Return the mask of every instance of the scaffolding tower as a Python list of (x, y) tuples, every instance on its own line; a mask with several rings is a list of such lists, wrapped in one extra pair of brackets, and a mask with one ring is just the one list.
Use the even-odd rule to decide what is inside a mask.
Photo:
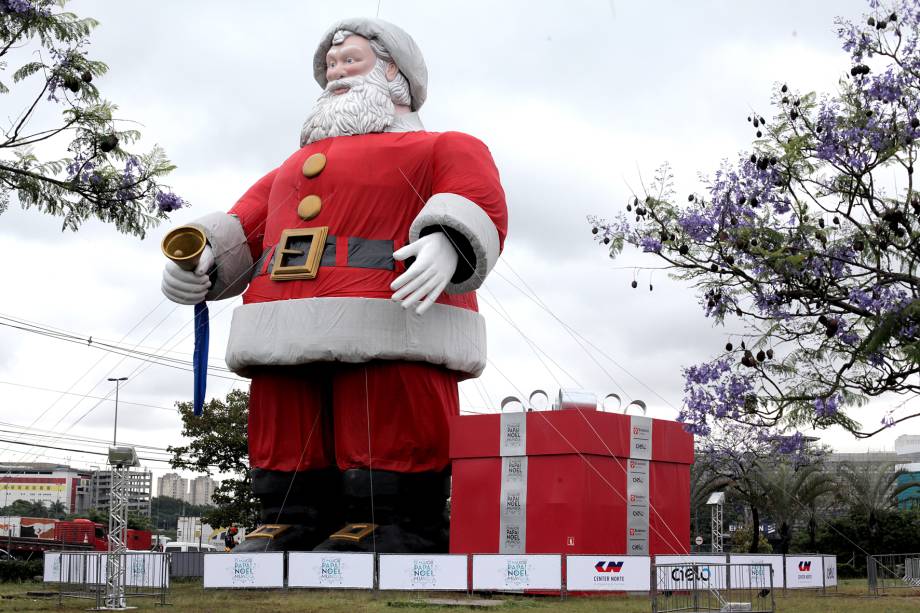
[(725, 492), (714, 492), (709, 497), (706, 504), (710, 506), (711, 516), (711, 550), (714, 554), (723, 552), (723, 509), (725, 497)]
[(104, 610), (125, 610), (129, 608), (125, 597), (127, 534), (127, 514), (129, 494), (128, 488), (130, 468), (140, 466), (135, 449), (130, 446), (109, 447), (109, 462), (112, 467), (112, 485), (110, 495), (110, 501), (108, 535), (108, 548), (106, 562), (106, 593)]

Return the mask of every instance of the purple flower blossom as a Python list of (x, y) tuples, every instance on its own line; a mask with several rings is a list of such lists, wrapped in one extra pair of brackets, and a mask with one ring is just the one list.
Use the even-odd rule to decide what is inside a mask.
[(815, 413), (820, 417), (832, 417), (839, 411), (838, 403), (838, 399), (837, 395), (833, 395), (826, 398), (817, 398), (814, 402)]
[(778, 436), (775, 438), (776, 442), (776, 449), (778, 453), (786, 455), (796, 455), (801, 453), (804, 449), (806, 441), (801, 432), (794, 432), (794, 434)]
[(187, 205), (185, 201), (176, 194), (169, 192), (158, 192), (155, 199), (159, 210), (165, 213), (174, 211)]
[(0, 0), (0, 13), (12, 13), (21, 14), (30, 12), (34, 10), (32, 4), (27, 0)]
[(640, 246), (644, 252), (652, 252), (656, 253), (660, 252), (661, 248), (661, 241), (657, 239), (650, 236), (643, 236), (639, 242)]
[(713, 220), (698, 211), (691, 211), (681, 218), (678, 223), (687, 234), (694, 240), (700, 242), (704, 242), (712, 235), (713, 229)]

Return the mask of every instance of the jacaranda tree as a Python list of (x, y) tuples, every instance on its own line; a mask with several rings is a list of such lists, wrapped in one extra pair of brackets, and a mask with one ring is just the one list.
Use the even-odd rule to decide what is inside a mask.
[(655, 256), (678, 277), (695, 286), (705, 315), (721, 323), (737, 317), (745, 331), (703, 363), (685, 369), (686, 393), (681, 419), (697, 434), (708, 435), (714, 424), (756, 425), (778, 434), (805, 425), (818, 428), (839, 425), (860, 437), (872, 436), (883, 428), (918, 415), (910, 410), (887, 414), (882, 423), (862, 425), (855, 408), (878, 396), (913, 398), (920, 390), (920, 279), (916, 273), (920, 251), (920, 195), (913, 184), (920, 132), (920, 2), (903, 0), (892, 5), (869, 2), (870, 13), (856, 22), (837, 20), (839, 38), (853, 65), (835, 93), (819, 95), (802, 91), (797, 83), (776, 83), (770, 117), (755, 112), (747, 118), (756, 136), (751, 149), (717, 169), (701, 192), (675, 197), (669, 170), (664, 166), (646, 193), (631, 195), (623, 211), (613, 219), (589, 218), (597, 239), (615, 258), (627, 243)]
[[(63, 11), (64, 0), (0, 0), (0, 93), (23, 104), (4, 109), (9, 122), (0, 127), (0, 214), (6, 209), (13, 194), (21, 205), (63, 218), (63, 228), (75, 230), (90, 217), (112, 224), (121, 232), (144, 237), (145, 230), (185, 203), (158, 181), (174, 168), (158, 147), (145, 154), (129, 152), (129, 146), (141, 136), (136, 130), (120, 128), (124, 124), (115, 117), (116, 106), (101, 98), (96, 80), (108, 70), (105, 64), (88, 57), (89, 35), (98, 22)], [(57, 120), (50, 122), (42, 107), (55, 105), (61, 110)], [(52, 152), (53, 159), (40, 159), (38, 151)], [(15, 66), (11, 75), (4, 74)]]

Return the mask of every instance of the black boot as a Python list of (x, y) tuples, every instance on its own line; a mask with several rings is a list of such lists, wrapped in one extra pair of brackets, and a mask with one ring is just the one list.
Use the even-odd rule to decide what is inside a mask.
[(233, 551), (310, 551), (334, 529), (340, 517), (340, 479), (337, 469), (297, 472), (274, 471), (255, 468), (252, 472), (253, 493), (260, 500), (262, 525), (246, 537)]
[(346, 526), (331, 536), (317, 547), (316, 551), (373, 551), (381, 553), (447, 553), (450, 527), (446, 515), (446, 503), (449, 493), (449, 475), (446, 471), (438, 473), (398, 473), (390, 471), (352, 469), (343, 472), (343, 490)]

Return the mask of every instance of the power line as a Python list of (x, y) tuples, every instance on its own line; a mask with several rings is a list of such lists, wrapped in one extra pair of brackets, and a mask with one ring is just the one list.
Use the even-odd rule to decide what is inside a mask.
[[(54, 339), (87, 346), (142, 361), (182, 370), (191, 371), (193, 366), (191, 361), (160, 354), (133, 350), (109, 343), (93, 340), (92, 336), (85, 337), (67, 333), (56, 332), (31, 324), (21, 322), (5, 316), (0, 316), (0, 320), (8, 321), (0, 321), (0, 325)], [(212, 371), (209, 376), (234, 380), (240, 380), (235, 377), (228, 377), (216, 373), (218, 372), (231, 373), (230, 369), (223, 367), (209, 366), (207, 370)]]
[[(100, 452), (78, 449), (38, 444), (0, 438), (0, 443), (6, 443), (12, 445), (25, 445), (61, 451), (68, 451), (77, 453), (104, 456), (108, 456), (108, 452)], [(169, 464), (170, 460), (137, 456), (142, 460)], [(215, 465), (207, 465), (210, 467), (219, 468)]]
[[(111, 400), (110, 398), (59, 390), (38, 386), (16, 383), (8, 381), (0, 381), (1, 384), (42, 391), (58, 393), (64, 395), (78, 396), (84, 398), (102, 400)], [(178, 409), (159, 406), (142, 403), (119, 400), (119, 404), (125, 404), (174, 412), (178, 412)]]
[[(49, 439), (66, 440), (108, 447), (110, 443), (106, 440), (98, 439), (91, 437), (45, 433), (33, 433), (20, 430), (21, 426), (0, 421), (0, 425), (15, 428), (20, 428), (19, 430), (11, 430), (0, 427), (0, 432), (4, 432), (12, 434), (20, 434), (39, 439)], [(167, 454), (171, 453), (167, 449), (153, 446), (136, 444), (125, 442), (124, 444), (139, 448), (143, 448), (155, 453), (160, 453)]]

